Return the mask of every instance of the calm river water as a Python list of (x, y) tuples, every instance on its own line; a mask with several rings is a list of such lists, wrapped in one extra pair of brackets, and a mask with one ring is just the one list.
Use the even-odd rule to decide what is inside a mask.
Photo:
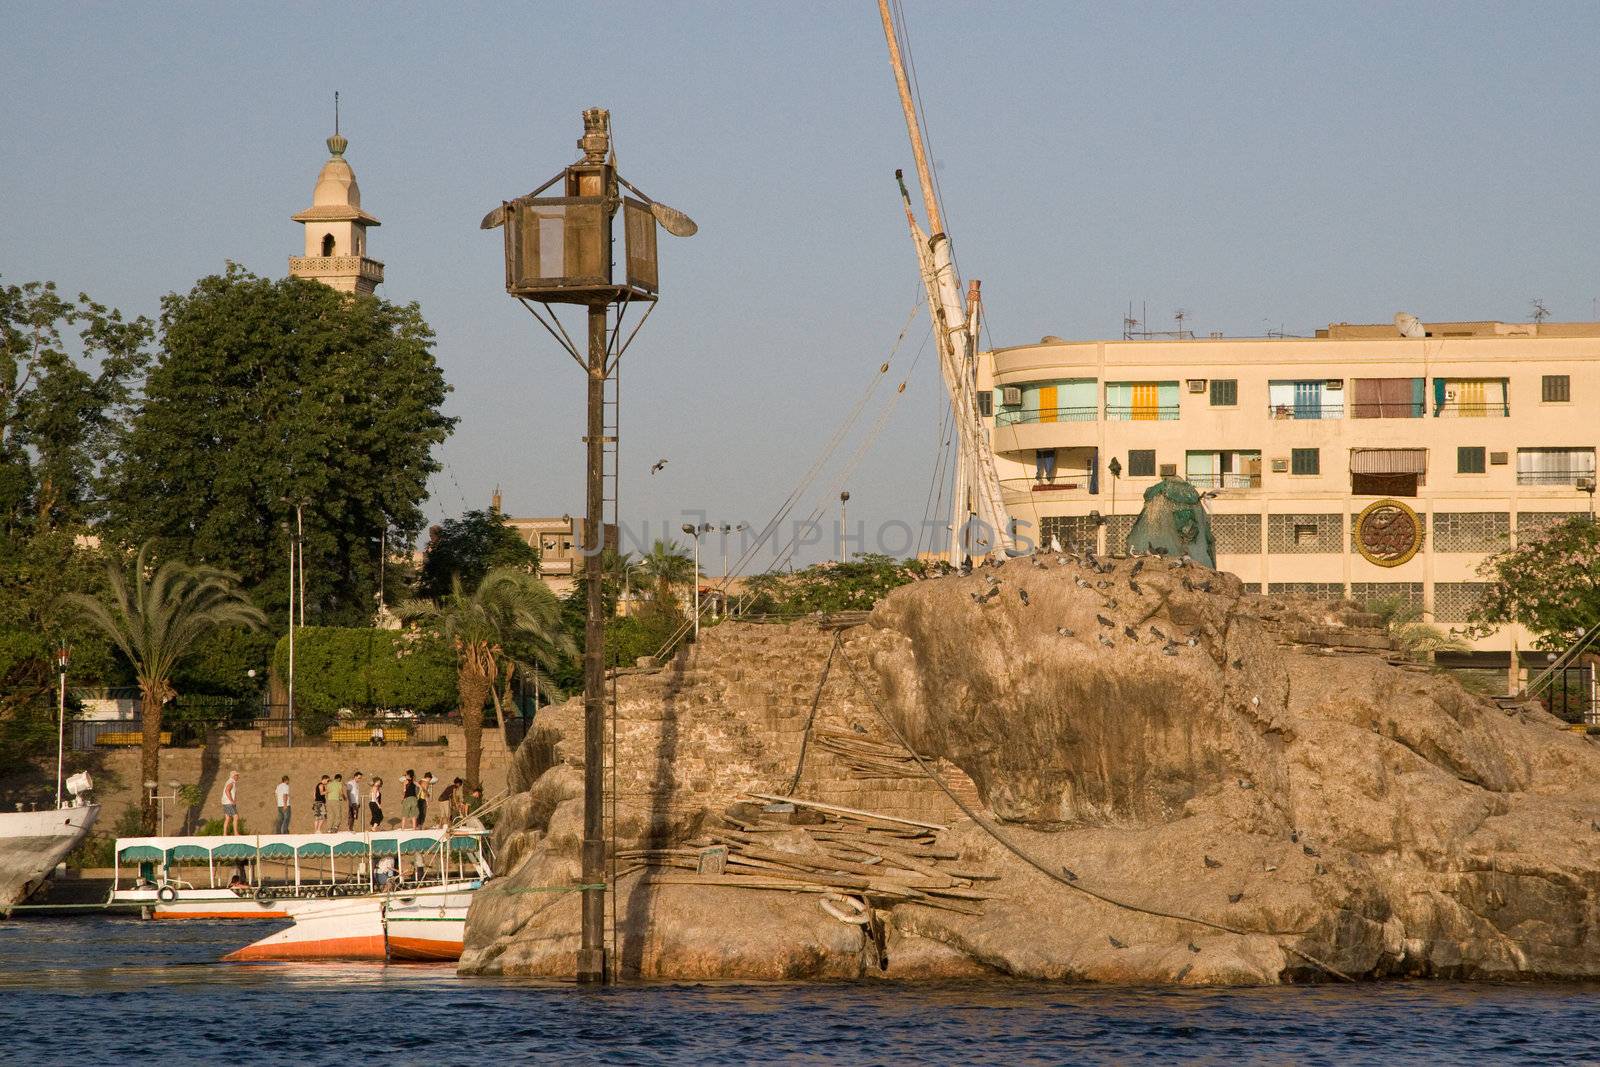
[(903, 985), (874, 982), (823, 985), (639, 984), (593, 990), (555, 983), (458, 978), (448, 965), (220, 964), (219, 955), (264, 933), (261, 923), (147, 923), (121, 918), (30, 920), (0, 922), (0, 1059), (10, 1064), (267, 1063), (485, 1064), (500, 1067), (526, 1062), (740, 1064), (753, 1062), (994, 1064), (1176, 1061), (1209, 1063), (1600, 1062), (1600, 986), (1498, 986), (1428, 983), (1217, 991), (1075, 987), (1023, 983)]

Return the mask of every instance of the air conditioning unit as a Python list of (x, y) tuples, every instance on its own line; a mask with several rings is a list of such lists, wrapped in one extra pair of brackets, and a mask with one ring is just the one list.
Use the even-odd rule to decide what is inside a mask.
[(1343, 379), (1329, 379), (1325, 381), (1325, 389), (1329, 391), (1343, 391), (1345, 383)]
[(1289, 469), (1289, 462), (1287, 458), (1275, 457), (1271, 459), (1271, 470), (1275, 473), (1287, 473)]
[(1576, 479), (1575, 488), (1580, 491), (1592, 494), (1596, 492), (1597, 485), (1595, 477), (1591, 476), (1583, 476)]
[(1509, 453), (1505, 451), (1490, 452), (1489, 459), (1491, 465), (1508, 465)]
[(1003, 387), (1002, 394), (1002, 404), (1005, 406), (1020, 406), (1022, 402), (1022, 391), (1020, 387), (1014, 386)]
[(1162, 478), (1177, 477), (1177, 464), (1161, 464), (1159, 468), (1159, 473)]
[(1456, 392), (1448, 389), (1445, 393), (1445, 398), (1446, 402), (1452, 402), (1456, 400)]
[(1207, 386), (1207, 380), (1203, 379), (1189, 379), (1187, 382), (1188, 393), (1197, 394), (1206, 392)]

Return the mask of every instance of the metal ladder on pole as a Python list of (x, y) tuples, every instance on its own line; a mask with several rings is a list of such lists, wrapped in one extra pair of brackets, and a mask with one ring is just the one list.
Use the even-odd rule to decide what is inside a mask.
[[(609, 890), (605, 895), (607, 913), (608, 950), (606, 956), (613, 982), (621, 977), (617, 880), (618, 772), (617, 762), (618, 700), (616, 673), (611, 668), (609, 682), (609, 710), (605, 751), (607, 871), (606, 878)], [(620, 554), (620, 529), (618, 511), (620, 488), (619, 434), (620, 414), (620, 353), (617, 353), (605, 383), (603, 402), (602, 520), (600, 534), (603, 560), (604, 547), (610, 545), (609, 530), (617, 529), (616, 551)], [(620, 339), (620, 320), (616, 329)]]

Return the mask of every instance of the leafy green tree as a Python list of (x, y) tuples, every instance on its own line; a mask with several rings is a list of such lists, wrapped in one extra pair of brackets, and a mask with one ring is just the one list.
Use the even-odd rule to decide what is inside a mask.
[(504, 566), (516, 567), (535, 572), (540, 562), (539, 551), (525, 542), (499, 511), (472, 510), (432, 528), (417, 581), (418, 597), (436, 599), (450, 594), (452, 578), (459, 577), (466, 588), (474, 589), (489, 570)]
[[(453, 649), (437, 637), (416, 629), (337, 628), (305, 627), (295, 631), (295, 694), (296, 716), (309, 732), (317, 733), (333, 722), (342, 707), (356, 710), (403, 709), (424, 713), (444, 712), (456, 704), (457, 663)], [(287, 677), (288, 645), (286, 637), (278, 639), (273, 666), (279, 678)]]
[(1490, 585), (1472, 614), (1469, 635), (1484, 636), (1503, 625), (1519, 622), (1535, 634), (1540, 649), (1562, 651), (1600, 620), (1600, 526), (1589, 516), (1578, 516), (1556, 526), (1543, 535), (1488, 558), (1478, 570)]
[(691, 585), (697, 578), (692, 557), (689, 551), (673, 541), (658, 539), (653, 544), (650, 551), (642, 557), (639, 568), (641, 575), (654, 585), (653, 596), (663, 601), (672, 599), (677, 588)]
[(257, 602), (279, 618), (288, 598), (288, 545), (297, 502), (303, 507), (307, 618), (319, 624), (368, 624), (373, 612), (384, 531), (389, 545), (409, 543), (422, 528), (427, 478), (439, 467), (432, 454), (455, 422), (439, 412), (448, 390), (432, 352), (433, 335), (416, 305), (396, 306), (371, 296), (352, 296), (304, 279), (261, 279), (231, 264), (225, 274), (203, 278), (186, 294), (171, 294), (163, 300), (160, 359), (147, 377), (145, 397), (113, 476), (112, 529), (128, 541), (156, 540), (163, 554), (233, 568)]
[(96, 516), (96, 480), (119, 443), (139, 375), (148, 363), (152, 324), (143, 316), (126, 322), (118, 311), (101, 306), (82, 293), (75, 302), (60, 296), (53, 282), (0, 286), (0, 534), (13, 535), (83, 523)]
[(748, 612), (787, 615), (870, 609), (892, 590), (924, 575), (925, 566), (917, 560), (898, 560), (883, 554), (861, 553), (848, 561), (822, 563), (791, 574), (765, 574), (751, 579), (746, 588)]
[(484, 704), (519, 663), (510, 652), (513, 648), (522, 654), (522, 661), (548, 668), (555, 666), (563, 655), (571, 656), (573, 649), (560, 624), (560, 604), (550, 590), (536, 576), (514, 567), (502, 567), (489, 571), (475, 589), (468, 591), (459, 578), (453, 580), (450, 593), (436, 601), (412, 600), (400, 605), (399, 614), (449, 643), (456, 653), (458, 697), (466, 747), (466, 776), (469, 788), (479, 784)]
[[(211, 567), (193, 566), (170, 560), (153, 565), (151, 545), (144, 544), (126, 570), (114, 564), (107, 568), (107, 593), (101, 597), (73, 593), (69, 600), (119, 648), (133, 668), (142, 696), (141, 781), (159, 781), (161, 730), (164, 706), (176, 693), (171, 684), (174, 669), (201, 636), (219, 627), (260, 627), (266, 618), (248, 599), (232, 574)], [(154, 833), (157, 809), (147, 795), (143, 807), (145, 832)]]

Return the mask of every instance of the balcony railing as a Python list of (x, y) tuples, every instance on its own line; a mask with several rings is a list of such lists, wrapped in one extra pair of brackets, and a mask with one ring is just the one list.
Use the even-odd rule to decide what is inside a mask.
[(1384, 401), (1357, 402), (1351, 406), (1352, 417), (1369, 419), (1390, 418), (1421, 418), (1425, 413), (1425, 403), (1420, 401), (1408, 402)]
[(1192, 485), (1198, 488), (1242, 489), (1260, 488), (1262, 484), (1261, 474), (1225, 473), (1189, 474), (1186, 479)]
[(1517, 471), (1517, 485), (1575, 485), (1580, 478), (1595, 478), (1595, 469), (1591, 467), (1583, 469), (1573, 469), (1522, 471)]
[(1001, 409), (996, 416), (996, 426), (1003, 426), (1025, 424), (1066, 422), (1095, 422), (1098, 409), (1093, 406), (1073, 406), (1030, 409)]
[(1179, 407), (1175, 405), (1150, 406), (1146, 405), (1136, 406), (1119, 406), (1107, 405), (1105, 409), (1105, 418), (1109, 421), (1175, 421), (1179, 419)]
[(1509, 417), (1509, 404), (1504, 402), (1492, 403), (1472, 403), (1448, 401), (1436, 407), (1435, 415), (1441, 417)]
[(1326, 420), (1344, 418), (1344, 407), (1339, 404), (1322, 403), (1318, 405), (1286, 403), (1269, 404), (1269, 417), (1279, 420)]

